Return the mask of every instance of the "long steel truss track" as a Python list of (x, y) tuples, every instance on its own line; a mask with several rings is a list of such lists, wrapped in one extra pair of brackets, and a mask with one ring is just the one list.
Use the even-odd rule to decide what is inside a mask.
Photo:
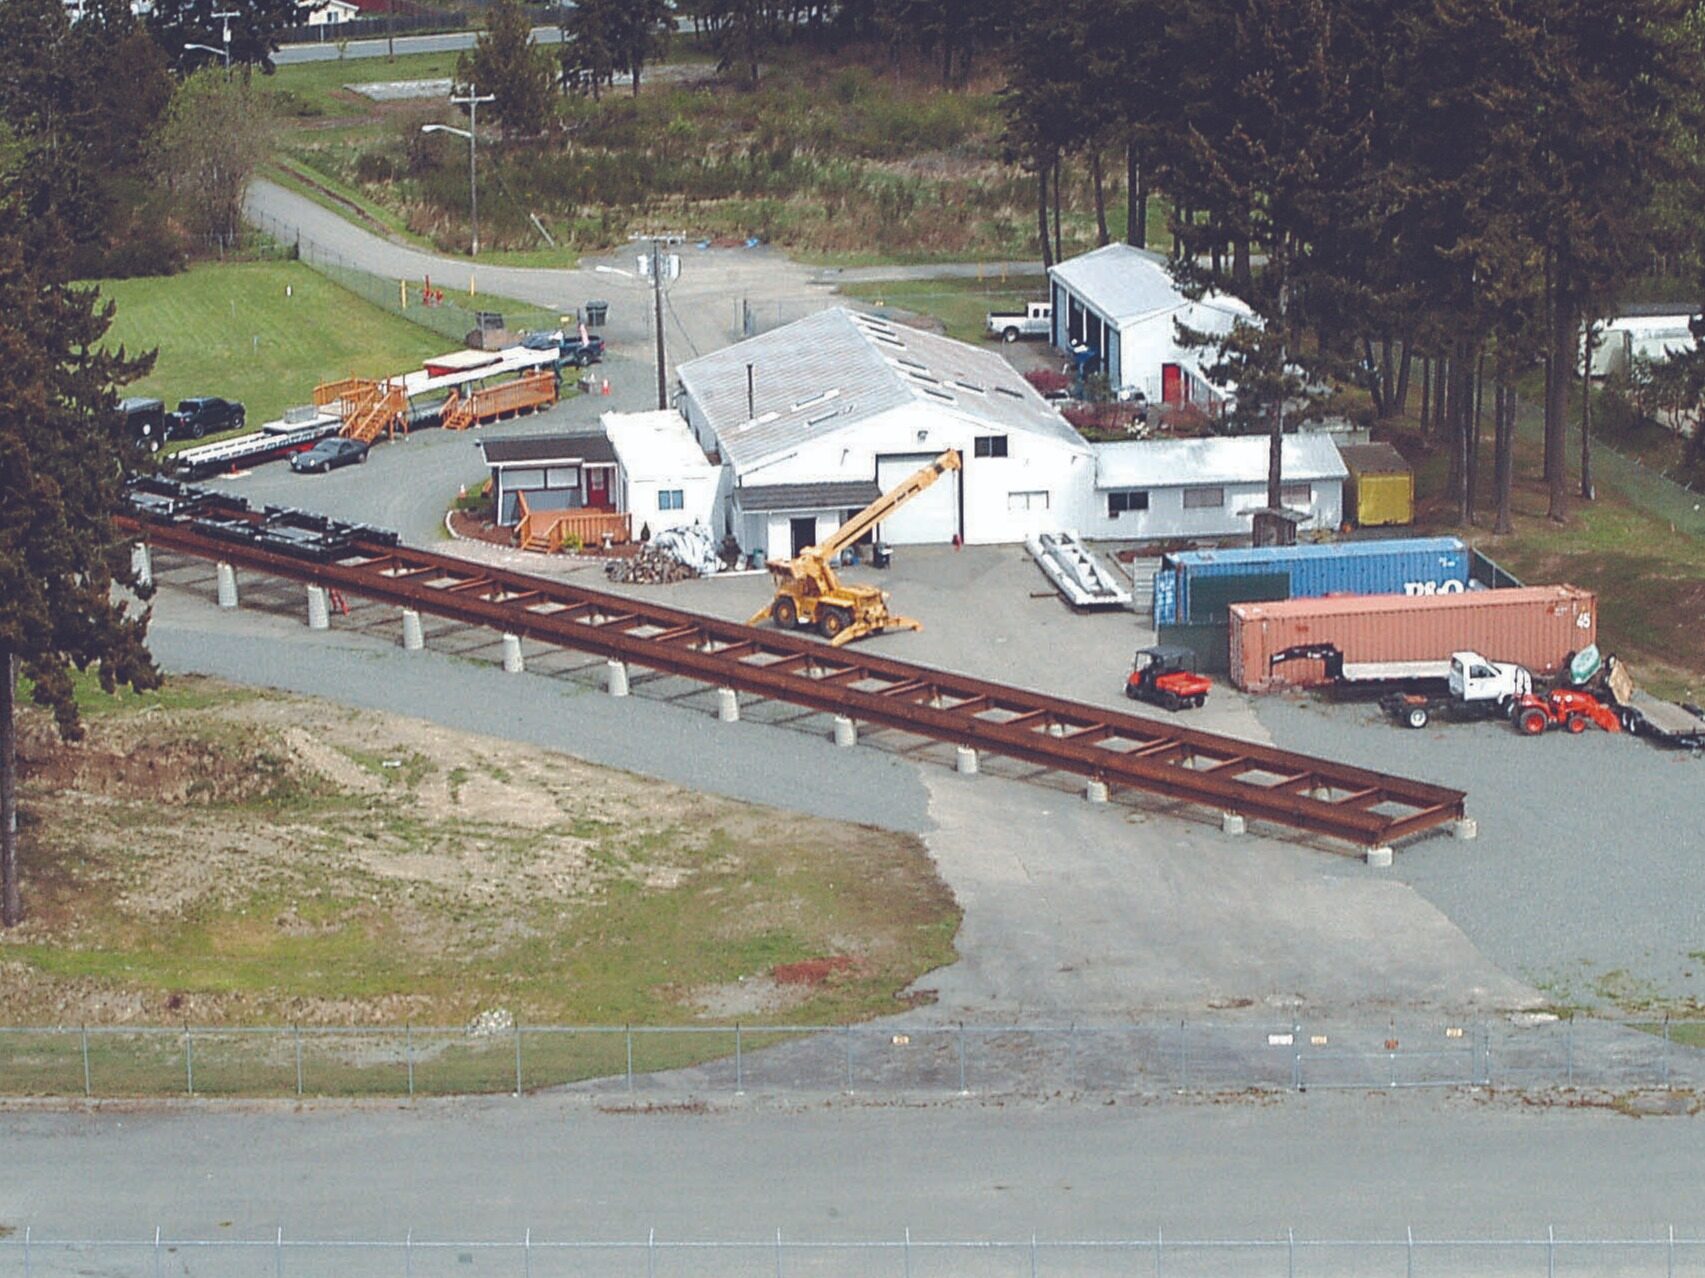
[[(802, 635), (757, 628), (404, 546), (380, 530), (338, 525), (288, 511), (281, 537), (276, 512), (249, 513), (240, 500), (223, 499), (214, 520), (161, 510), (120, 524), (152, 545), (528, 638), (761, 697), (1023, 761), (1027, 764), (1337, 839), (1365, 848), (1384, 846), (1463, 818), (1466, 795), (1460, 791), (871, 654), (866, 650), (836, 649)], [(317, 541), (311, 526), (318, 521), (337, 531)]]

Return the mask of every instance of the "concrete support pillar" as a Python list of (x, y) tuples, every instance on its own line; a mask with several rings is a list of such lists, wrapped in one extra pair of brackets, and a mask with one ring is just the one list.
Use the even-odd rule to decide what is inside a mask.
[(502, 666), (506, 673), (521, 673), (525, 669), (520, 636), (510, 633), (502, 635)]
[(236, 574), (233, 566), (225, 561), (216, 564), (217, 600), (218, 608), (233, 609), (238, 607), (238, 592)]
[(1463, 840), (1474, 840), (1478, 834), (1477, 820), (1466, 816), (1457, 820), (1453, 826), (1453, 833), (1456, 838)]
[(1108, 802), (1109, 793), (1107, 783), (1097, 780), (1091, 780), (1086, 784), (1085, 799), (1092, 804), (1104, 804)]
[(327, 590), (323, 587), (309, 584), (306, 588), (307, 614), (307, 624), (309, 629), (323, 631), (329, 629), (329, 611)]
[(1393, 863), (1393, 849), (1388, 846), (1374, 846), (1366, 849), (1365, 854), (1366, 863), (1371, 867), (1378, 868), (1390, 868)]
[(424, 633), (420, 613), (412, 609), (402, 609), (402, 647), (408, 651), (419, 651), (424, 649)]
[(720, 687), (717, 690), (717, 712), (719, 721), (726, 723), (738, 722), (740, 715), (738, 693), (734, 688)]
[(133, 544), (131, 555), (131, 566), (132, 572), (140, 586), (152, 585), (151, 555), (149, 546), (141, 541)]
[(1222, 832), (1229, 835), (1240, 836), (1246, 832), (1246, 819), (1240, 814), (1227, 811), (1221, 814)]
[(629, 695), (629, 679), (627, 667), (622, 661), (612, 658), (606, 662), (606, 686), (608, 694), (613, 697), (625, 697)]
[(979, 770), (978, 756), (975, 749), (967, 746), (958, 746), (956, 752), (956, 769), (959, 774), (969, 776), (976, 775)]
[(834, 745), (841, 747), (851, 747), (857, 744), (857, 729), (854, 720), (846, 716), (836, 716), (834, 720), (833, 735)]

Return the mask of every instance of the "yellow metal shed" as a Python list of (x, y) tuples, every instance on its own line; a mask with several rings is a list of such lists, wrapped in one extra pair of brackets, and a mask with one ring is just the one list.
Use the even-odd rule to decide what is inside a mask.
[(1346, 512), (1352, 522), (1361, 527), (1411, 524), (1414, 516), (1414, 478), (1412, 469), (1399, 452), (1388, 443), (1342, 445), (1339, 450), (1348, 471), (1346, 490)]

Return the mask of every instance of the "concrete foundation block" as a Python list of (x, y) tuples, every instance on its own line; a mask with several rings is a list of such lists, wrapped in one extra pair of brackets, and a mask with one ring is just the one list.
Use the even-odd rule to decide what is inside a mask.
[(1472, 840), (1477, 838), (1478, 834), (1477, 822), (1474, 818), (1464, 817), (1459, 819), (1454, 823), (1452, 832), (1456, 838), (1464, 840)]
[(424, 649), (424, 633), (420, 612), (412, 609), (402, 609), (402, 645), (405, 651), (419, 651)]
[(1388, 846), (1374, 846), (1366, 849), (1365, 856), (1367, 865), (1376, 868), (1390, 868), (1393, 863), (1393, 850)]
[(1222, 832), (1229, 835), (1240, 836), (1246, 833), (1246, 818), (1240, 814), (1231, 812), (1222, 812), (1221, 819)]
[(329, 629), (329, 618), (328, 595), (325, 588), (309, 584), (306, 588), (307, 624), (310, 629), (323, 631)]
[(1108, 802), (1109, 793), (1107, 784), (1101, 781), (1091, 780), (1086, 784), (1085, 799), (1092, 804), (1104, 804)]
[(502, 666), (506, 673), (521, 673), (525, 670), (520, 635), (506, 633), (502, 637)]
[(611, 697), (627, 697), (630, 691), (628, 670), (625, 663), (613, 658), (606, 661), (606, 690)]
[(218, 607), (225, 609), (233, 609), (238, 607), (238, 592), (236, 574), (233, 566), (229, 563), (221, 562), (216, 565), (216, 586)]
[(721, 687), (717, 689), (717, 710), (718, 718), (721, 722), (730, 723), (737, 722), (740, 717), (740, 711), (737, 691), (733, 688)]
[(977, 752), (973, 747), (961, 746), (956, 748), (956, 771), (961, 775), (969, 776), (978, 774), (979, 764)]
[(851, 747), (857, 745), (857, 728), (854, 720), (846, 716), (836, 716), (834, 720), (833, 736), (834, 744), (840, 747)]
[(133, 544), (131, 556), (131, 569), (139, 585), (144, 586), (152, 584), (151, 553), (147, 543), (138, 542)]

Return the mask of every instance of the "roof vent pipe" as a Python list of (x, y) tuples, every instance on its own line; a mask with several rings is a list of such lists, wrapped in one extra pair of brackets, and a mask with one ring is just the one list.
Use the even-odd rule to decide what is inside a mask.
[(756, 417), (755, 410), (755, 396), (754, 363), (746, 363), (748, 403), (748, 421)]

